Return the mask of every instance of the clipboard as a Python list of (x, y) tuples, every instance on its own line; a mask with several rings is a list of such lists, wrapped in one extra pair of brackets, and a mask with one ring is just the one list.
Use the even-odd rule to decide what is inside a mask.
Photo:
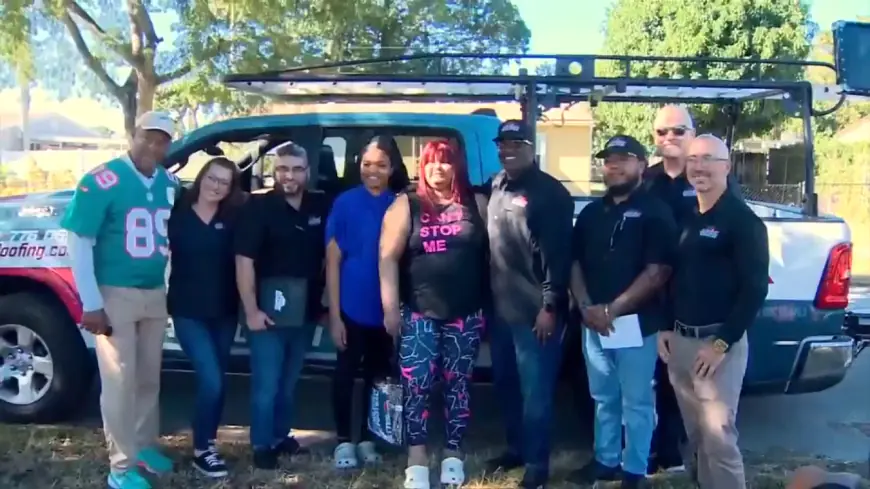
[(258, 305), (261, 311), (270, 317), (274, 323), (274, 327), (283, 328), (303, 327), (307, 322), (308, 288), (308, 279), (296, 277), (268, 277), (261, 280), (258, 285)]

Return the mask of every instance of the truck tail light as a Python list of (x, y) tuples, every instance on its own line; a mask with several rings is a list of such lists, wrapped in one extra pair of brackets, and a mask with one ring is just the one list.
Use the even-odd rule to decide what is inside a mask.
[(819, 309), (845, 309), (849, 303), (849, 289), (851, 276), (852, 248), (852, 243), (839, 243), (831, 249), (817, 292), (814, 303), (815, 307)]

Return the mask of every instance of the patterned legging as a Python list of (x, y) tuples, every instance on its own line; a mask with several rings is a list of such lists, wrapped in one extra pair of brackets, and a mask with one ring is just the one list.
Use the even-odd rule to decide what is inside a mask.
[(459, 451), (470, 418), (469, 397), (469, 383), (478, 352), (485, 325), (483, 314), (479, 311), (467, 317), (451, 321), (436, 320), (402, 308), (403, 326), (399, 351), (402, 384), (404, 393), (404, 411), (407, 443), (411, 446), (425, 445), (427, 441), (427, 422), (430, 414), (429, 401), (431, 390), (437, 380), (444, 380), (446, 443), (447, 450)]

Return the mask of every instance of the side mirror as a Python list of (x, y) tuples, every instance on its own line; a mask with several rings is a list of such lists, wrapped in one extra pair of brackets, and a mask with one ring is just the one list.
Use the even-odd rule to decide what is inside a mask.
[(848, 95), (870, 96), (870, 65), (867, 61), (870, 57), (870, 23), (839, 21), (833, 24), (832, 29), (834, 44), (834, 55), (838, 81)]

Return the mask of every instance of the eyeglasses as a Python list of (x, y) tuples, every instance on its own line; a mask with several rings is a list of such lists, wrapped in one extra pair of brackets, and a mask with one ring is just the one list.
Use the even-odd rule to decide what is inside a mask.
[(668, 127), (656, 128), (655, 131), (658, 136), (662, 137), (666, 136), (669, 132), (674, 134), (676, 136), (683, 136), (690, 130), (684, 126), (676, 126), (674, 127)]
[(293, 167), (277, 166), (275, 168), (275, 172), (280, 174), (284, 174), (292, 172), (294, 174), (299, 175), (303, 174), (307, 171), (308, 167), (303, 167), (297, 166)]
[(231, 181), (229, 180), (219, 178), (209, 174), (204, 177), (212, 184), (224, 187), (228, 187), (231, 185)]

